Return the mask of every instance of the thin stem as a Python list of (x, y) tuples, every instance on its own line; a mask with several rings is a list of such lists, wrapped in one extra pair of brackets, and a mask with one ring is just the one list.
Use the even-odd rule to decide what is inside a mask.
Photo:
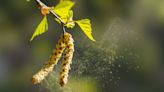
[(66, 31), (66, 30), (63, 24), (62, 28), (63, 26), (63, 35)]

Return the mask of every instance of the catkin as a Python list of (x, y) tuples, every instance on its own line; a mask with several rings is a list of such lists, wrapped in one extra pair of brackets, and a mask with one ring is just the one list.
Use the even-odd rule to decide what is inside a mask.
[(74, 42), (73, 44), (74, 41), (71, 35), (72, 34), (66, 33), (67, 34), (70, 36), (66, 36), (69, 38), (65, 38), (65, 42), (66, 46), (64, 53), (64, 59), (63, 60), (61, 69), (60, 74), (60, 78), (59, 83), (62, 88), (68, 81), (68, 75), (70, 68), (71, 63), (72, 65), (72, 60), (74, 49)]
[(33, 84), (37, 84), (41, 82), (51, 71), (53, 71), (54, 64), (55, 65), (56, 65), (62, 54), (64, 50), (66, 45), (65, 44), (65, 40), (64, 42), (65, 38), (69, 38), (66, 36), (70, 36), (66, 34), (65, 34), (61, 36), (57, 44), (55, 49), (50, 57), (49, 61), (43, 66), (41, 70), (34, 75), (32, 77), (32, 82)]
[(61, 58), (63, 52), (64, 50), (64, 57), (61, 69), (60, 76), (60, 80), (59, 84), (63, 87), (68, 81), (68, 75), (70, 68), (71, 62), (72, 64), (72, 60), (74, 49), (74, 43), (73, 43), (74, 41), (71, 34), (70, 34), (66, 32), (65, 31), (64, 35), (61, 36), (57, 44), (55, 49), (50, 57), (49, 61), (43, 66), (41, 70), (34, 75), (33, 75), (32, 79), (32, 83), (34, 84), (38, 84), (39, 83), (52, 71), (53, 71), (54, 65), (56, 65), (57, 64), (59, 59)]

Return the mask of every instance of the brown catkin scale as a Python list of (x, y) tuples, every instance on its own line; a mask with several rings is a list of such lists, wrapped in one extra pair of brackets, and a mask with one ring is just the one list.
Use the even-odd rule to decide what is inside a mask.
[(33, 75), (32, 79), (32, 83), (34, 84), (38, 84), (39, 83), (52, 71), (53, 71), (54, 64), (55, 65), (56, 65), (61, 56), (63, 51), (64, 51), (66, 44), (62, 42), (65, 42), (68, 37), (69, 39), (70, 35), (67, 34), (67, 33), (63, 35), (62, 35), (59, 40), (57, 44), (55, 49), (50, 57), (49, 61), (43, 66), (41, 70), (34, 75)]
[(60, 78), (59, 83), (61, 86), (62, 88), (68, 81), (68, 76), (70, 68), (70, 66), (72, 63), (73, 54), (74, 50), (74, 42), (73, 44), (74, 41), (71, 35), (72, 34), (65, 33), (69, 35), (70, 36), (66, 36), (70, 38), (65, 38), (65, 42), (66, 46), (64, 53), (64, 57), (61, 69), (60, 74)]

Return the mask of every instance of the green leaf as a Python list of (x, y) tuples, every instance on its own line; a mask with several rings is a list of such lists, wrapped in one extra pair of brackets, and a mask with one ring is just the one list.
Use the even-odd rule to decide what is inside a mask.
[[(68, 28), (74, 28), (75, 26), (75, 21), (73, 21), (73, 12), (74, 11), (70, 10), (69, 11), (67, 18), (63, 19), (65, 21), (65, 25), (63, 26), (66, 26)], [(56, 18), (54, 19), (60, 24), (62, 24), (60, 20)]]
[(68, 15), (69, 18), (73, 18), (73, 11), (71, 10), (69, 10)]
[(75, 24), (75, 22), (73, 20), (73, 12), (74, 11), (70, 10), (68, 15), (66, 24), (64, 25), (68, 28), (74, 28)]
[(84, 19), (80, 20), (76, 21), (76, 22), (80, 27), (85, 34), (90, 40), (95, 41), (95, 40), (92, 35), (92, 31), (91, 24), (89, 19)]
[[(62, 19), (67, 19), (68, 15), (69, 17), (69, 12), (74, 5), (74, 2), (70, 1), (63, 1), (61, 2), (54, 7), (54, 12), (62, 18)], [(65, 21), (66, 21), (67, 20), (65, 20)]]
[(74, 28), (75, 26), (75, 22), (73, 21), (71, 21), (65, 24), (67, 25), (64, 25), (68, 28)]
[(42, 34), (46, 32), (47, 30), (48, 32), (48, 25), (46, 16), (45, 15), (43, 19), (37, 27), (30, 40), (31, 41), (37, 36)]

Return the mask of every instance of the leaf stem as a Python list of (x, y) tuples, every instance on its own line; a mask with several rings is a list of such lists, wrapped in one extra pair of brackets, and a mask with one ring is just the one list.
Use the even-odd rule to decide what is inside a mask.
[(63, 24), (63, 33), (67, 32), (66, 31), (66, 30)]

